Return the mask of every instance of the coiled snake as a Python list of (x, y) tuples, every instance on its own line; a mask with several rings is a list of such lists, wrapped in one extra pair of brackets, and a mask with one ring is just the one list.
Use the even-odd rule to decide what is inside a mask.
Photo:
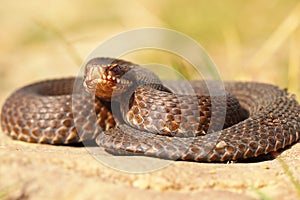
[[(300, 107), (293, 96), (275, 86), (267, 84), (250, 82), (224, 82), (226, 92), (213, 98), (205, 87), (206, 82), (194, 81), (188, 83), (195, 92), (192, 96), (184, 93), (188, 87), (179, 81), (167, 82), (161, 82), (153, 73), (149, 72), (135, 64), (122, 60), (107, 58), (94, 58), (86, 65), (84, 79), (79, 80), (88, 92), (80, 93), (73, 92), (74, 78), (60, 79), (44, 81), (32, 84), (19, 89), (6, 99), (1, 111), (1, 125), (3, 130), (14, 139), (32, 142), (55, 144), (67, 144), (80, 142), (87, 139), (95, 139), (98, 145), (112, 151), (119, 152), (126, 151), (144, 155), (170, 159), (189, 160), (207, 162), (214, 162), (236, 160), (254, 157), (281, 149), (298, 141), (300, 137)], [(212, 82), (212, 88), (219, 90), (218, 83)]]

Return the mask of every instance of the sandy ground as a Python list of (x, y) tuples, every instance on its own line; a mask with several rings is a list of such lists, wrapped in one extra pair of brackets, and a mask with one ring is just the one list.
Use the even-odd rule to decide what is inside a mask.
[[(0, 137), (0, 194), (9, 199), (133, 199), (164, 199), (168, 198), (177, 199), (210, 199), (257, 199), (266, 196), (275, 199), (297, 199), (297, 191), (285, 169), (278, 159), (255, 163), (214, 164), (174, 161), (161, 169), (144, 173), (134, 173), (122, 172), (103, 164), (93, 157), (85, 147), (56, 146), (37, 144), (32, 144), (13, 140), (1, 132)], [(284, 151), (279, 157), (289, 168), (293, 178), (299, 181), (300, 145), (299, 143)], [(102, 154), (107, 160), (117, 158), (108, 154)], [(154, 162), (159, 159), (151, 158)]]

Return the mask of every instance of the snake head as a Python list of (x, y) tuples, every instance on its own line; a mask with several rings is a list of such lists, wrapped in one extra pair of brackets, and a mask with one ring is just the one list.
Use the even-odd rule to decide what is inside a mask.
[(134, 64), (121, 60), (109, 58), (94, 58), (87, 63), (85, 67), (84, 80), (84, 86), (87, 91), (88, 92), (102, 99), (110, 101), (113, 93), (118, 94), (122, 93), (128, 89), (132, 85), (132, 81), (121, 77), (126, 73), (132, 68)]

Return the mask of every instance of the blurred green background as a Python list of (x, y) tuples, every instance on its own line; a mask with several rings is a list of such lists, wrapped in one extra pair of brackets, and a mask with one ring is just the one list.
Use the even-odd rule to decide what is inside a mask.
[[(222, 1), (218, 0), (182, 1), (167, 0), (163, 1), (129, 0), (125, 1), (107, 0), (78, 0), (28, 1), (1, 0), (0, 13), (0, 57), (0, 104), (7, 95), (17, 88), (33, 81), (49, 78), (76, 75), (84, 58), (103, 41), (114, 35), (134, 28), (151, 27), (160, 27), (169, 28), (183, 33), (194, 39), (203, 46), (217, 65), (222, 80), (247, 80), (265, 82), (276, 84), (283, 88), (289, 88), (289, 92), (296, 93), (300, 97), (299, 81), (300, 53), (300, 2), (296, 0), (256, 0), (248, 1), (232, 0)], [(157, 62), (163, 57), (158, 55)]]

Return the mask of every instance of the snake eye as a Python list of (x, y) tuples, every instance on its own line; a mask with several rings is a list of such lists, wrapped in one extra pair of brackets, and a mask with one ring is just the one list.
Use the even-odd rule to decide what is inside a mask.
[(112, 69), (111, 69), (114, 74), (115, 75), (119, 75), (121, 72), (121, 67), (118, 65), (114, 65)]

